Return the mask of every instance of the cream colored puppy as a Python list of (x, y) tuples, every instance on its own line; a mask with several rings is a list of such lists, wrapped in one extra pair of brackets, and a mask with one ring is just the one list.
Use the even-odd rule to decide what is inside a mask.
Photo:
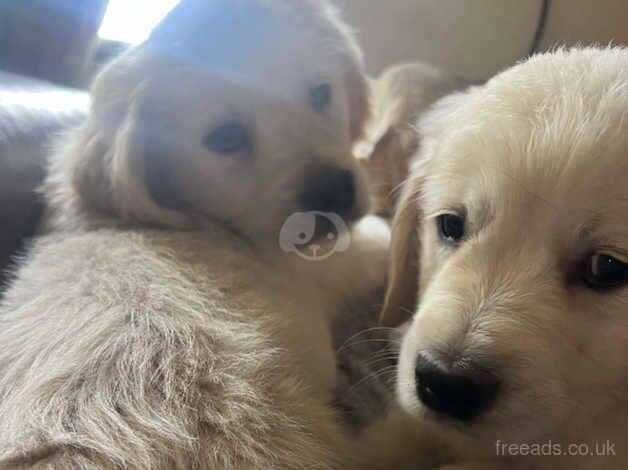
[(468, 83), (426, 63), (412, 62), (392, 66), (383, 71), (377, 78), (371, 81), (372, 118), (369, 123), (364, 139), (356, 146), (357, 154), (365, 166), (370, 184), (371, 209), (374, 213), (389, 217), (393, 215), (402, 183), (408, 177), (410, 163), (419, 146), (419, 136), (416, 130), (416, 121), (437, 100), (445, 95), (462, 88)]
[(336, 375), (328, 324), (330, 313), (382, 282), (386, 240), (354, 232), (349, 246), (344, 237), (341, 251), (323, 261), (308, 261), (280, 248), (287, 243), (281, 227), (294, 212), (315, 213), (324, 223), (305, 225), (291, 236), (309, 235), (311, 252), (336, 249), (347, 231), (330, 231), (337, 218), (346, 224), (364, 212), (368, 198), (350, 150), (362, 127), (367, 108), (359, 51), (345, 27), (326, 3), (312, 0), (183, 0), (147, 42), (122, 56), (105, 69), (93, 84), (91, 112), (85, 124), (70, 134), (53, 160), (45, 192), (51, 207), (49, 234), (34, 243), (0, 309), (0, 468), (263, 469), (347, 468), (350, 449), (329, 405)]
[[(402, 343), (398, 373), (398, 393), (403, 408), (417, 419), (417, 426), (434, 426), (439, 434), (466, 449), (467, 457), (488, 458), (505, 467), (540, 468), (616, 469), (628, 467), (628, 449), (625, 438), (628, 427), (628, 373), (624, 362), (628, 352), (628, 224), (628, 50), (623, 48), (589, 49), (561, 50), (535, 57), (496, 76), (484, 86), (443, 99), (421, 124), (423, 146), (394, 223), (391, 281), (381, 321), (396, 325), (413, 313), (413, 319)], [(464, 468), (489, 468), (488, 464), (478, 464)]]

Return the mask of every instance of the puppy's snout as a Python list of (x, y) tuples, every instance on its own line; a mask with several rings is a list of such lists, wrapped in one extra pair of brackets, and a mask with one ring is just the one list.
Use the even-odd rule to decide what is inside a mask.
[(493, 375), (473, 367), (466, 367), (459, 371), (450, 371), (426, 356), (421, 354), (417, 360), (415, 371), (415, 378), (418, 397), (424, 405), (436, 412), (458, 420), (465, 421), (472, 420), (490, 407), (496, 397), (499, 384), (497, 380)]
[(352, 172), (348, 170), (332, 167), (325, 167), (315, 172), (307, 179), (304, 190), (300, 196), (299, 201), (302, 208), (307, 211), (318, 211), (335, 213), (344, 218), (350, 218), (355, 207), (356, 203), (356, 186), (354, 177)]

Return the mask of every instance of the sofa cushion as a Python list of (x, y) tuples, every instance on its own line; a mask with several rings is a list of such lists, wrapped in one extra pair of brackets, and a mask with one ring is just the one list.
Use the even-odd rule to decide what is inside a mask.
[(36, 190), (42, 182), (45, 173), (46, 157), (50, 150), (52, 138), (61, 131), (78, 124), (85, 118), (88, 107), (88, 96), (85, 92), (57, 86), (45, 82), (8, 73), (0, 72), (0, 286), (6, 281), (6, 271), (16, 253), (23, 246), (26, 239), (34, 234), (42, 212), (42, 202)]

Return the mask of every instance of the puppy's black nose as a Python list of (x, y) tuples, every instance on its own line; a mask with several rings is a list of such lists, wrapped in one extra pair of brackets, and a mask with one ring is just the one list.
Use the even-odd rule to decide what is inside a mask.
[(457, 373), (449, 372), (424, 355), (419, 355), (415, 371), (415, 377), (418, 396), (422, 403), (434, 411), (455, 419), (463, 421), (471, 420), (478, 416), (489, 407), (496, 398), (498, 386), (498, 382), (496, 378), (486, 372), (477, 370), (473, 367), (465, 368), (463, 372)]
[(349, 217), (354, 209), (356, 198), (356, 189), (353, 175), (349, 170), (332, 167), (324, 167), (313, 173), (306, 181), (304, 189), (299, 198), (299, 202), (302, 208), (307, 211), (313, 211), (332, 212), (344, 217)]

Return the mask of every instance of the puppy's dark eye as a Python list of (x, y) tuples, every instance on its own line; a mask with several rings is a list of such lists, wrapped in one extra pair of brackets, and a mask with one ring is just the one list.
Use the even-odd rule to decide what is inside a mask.
[(309, 94), (308, 100), (310, 105), (315, 111), (320, 112), (325, 112), (329, 107), (331, 103), (332, 99), (332, 92), (331, 85), (325, 82), (315, 86), (310, 89)]
[(442, 239), (446, 242), (452, 244), (458, 244), (465, 234), (465, 221), (464, 217), (454, 214), (443, 214), (438, 216), (436, 220), (439, 233)]
[(583, 279), (588, 287), (601, 290), (614, 288), (628, 283), (628, 264), (621, 261), (609, 255), (599, 253), (595, 253), (587, 257), (584, 263)]
[(232, 155), (240, 153), (246, 150), (250, 147), (250, 140), (249, 135), (245, 128), (240, 124), (236, 122), (231, 122), (220, 126), (209, 133), (204, 142), (205, 146), (210, 150), (221, 155)]

